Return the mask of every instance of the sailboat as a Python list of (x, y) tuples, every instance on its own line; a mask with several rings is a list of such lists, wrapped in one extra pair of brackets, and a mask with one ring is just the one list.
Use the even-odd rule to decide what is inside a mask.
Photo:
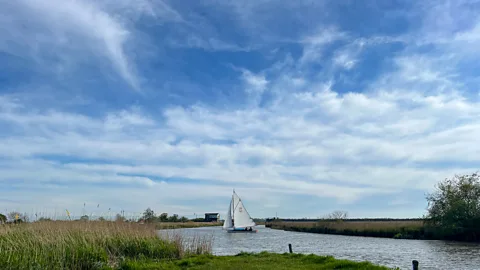
[(230, 233), (237, 232), (245, 232), (256, 233), (257, 231), (252, 227), (256, 226), (255, 222), (252, 219), (246, 209), (242, 201), (239, 196), (235, 192), (235, 190), (233, 190), (232, 198), (230, 202), (229, 208), (223, 225), (223, 229)]

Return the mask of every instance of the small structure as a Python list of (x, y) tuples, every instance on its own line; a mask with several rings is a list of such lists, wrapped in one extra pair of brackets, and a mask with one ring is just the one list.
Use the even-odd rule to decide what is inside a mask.
[(219, 213), (205, 213), (205, 222), (218, 222), (219, 218)]

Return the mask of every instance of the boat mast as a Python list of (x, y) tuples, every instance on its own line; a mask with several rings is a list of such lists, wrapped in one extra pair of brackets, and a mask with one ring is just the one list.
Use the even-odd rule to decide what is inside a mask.
[[(232, 195), (232, 205), (231, 203), (232, 207), (232, 227), (234, 227), (234, 202), (235, 204), (233, 193)], [(233, 188), (233, 192), (234, 194), (235, 192), (235, 191)]]

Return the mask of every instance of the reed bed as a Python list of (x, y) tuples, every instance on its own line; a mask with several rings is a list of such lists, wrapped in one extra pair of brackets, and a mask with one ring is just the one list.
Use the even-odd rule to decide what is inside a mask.
[(416, 220), (408, 221), (350, 221), (346, 220), (342, 221), (328, 220), (322, 220), (318, 221), (302, 221), (298, 222), (294, 221), (279, 221), (271, 222), (268, 226), (274, 229), (279, 229), (291, 231), (309, 232), (314, 233), (334, 234), (360, 236), (382, 237), (389, 238), (420, 239), (425, 238), (425, 231), (423, 221)]
[(160, 238), (168, 242), (174, 243), (181, 251), (181, 257), (189, 257), (192, 255), (209, 254), (212, 249), (213, 235), (207, 235), (201, 236), (194, 234), (181, 234), (175, 231), (162, 231), (158, 234)]
[(173, 239), (166, 239), (158, 237), (157, 232), (154, 225), (121, 222), (79, 221), (52, 221), (0, 226), (0, 269), (116, 269), (125, 261), (146, 260), (159, 261), (179, 259), (192, 255), (211, 253), (211, 245), (208, 239), (198, 239), (192, 243), (185, 242), (179, 234)]

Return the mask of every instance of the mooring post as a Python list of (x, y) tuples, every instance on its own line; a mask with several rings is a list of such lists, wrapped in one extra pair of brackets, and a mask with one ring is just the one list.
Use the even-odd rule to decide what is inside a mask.
[(417, 260), (413, 260), (412, 263), (413, 268), (411, 269), (415, 270), (419, 270), (419, 262)]
[(292, 249), (292, 245), (290, 244), (288, 244), (289, 248), (289, 253), (293, 253)]

